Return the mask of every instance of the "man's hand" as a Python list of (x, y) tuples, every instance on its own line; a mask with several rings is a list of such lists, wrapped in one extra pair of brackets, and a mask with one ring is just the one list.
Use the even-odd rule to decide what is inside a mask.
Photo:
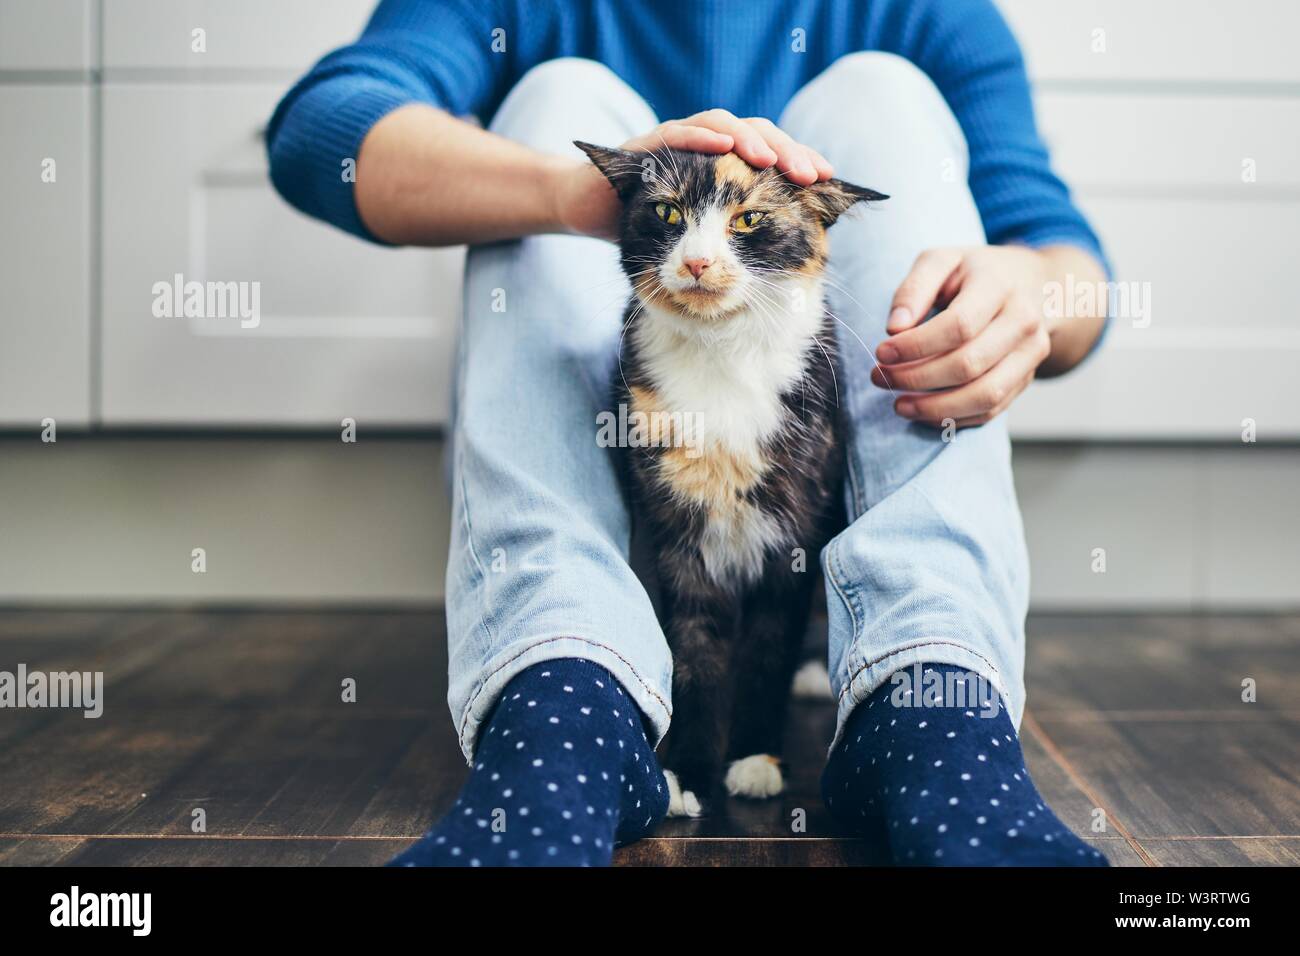
[[(764, 169), (774, 166), (792, 182), (804, 186), (833, 177), (833, 170), (829, 162), (816, 151), (795, 141), (769, 120), (762, 118), (741, 119), (723, 109), (712, 109), (683, 119), (668, 121), (622, 144), (620, 148), (631, 151), (647, 151), (663, 147), (712, 154), (735, 153), (755, 168)], [(609, 239), (616, 238), (619, 212), (618, 201), (607, 181), (589, 162), (563, 169), (555, 181), (555, 200), (558, 218), (570, 232)]]
[[(1104, 323), (1100, 315), (1050, 319), (1045, 313), (1045, 287), (1072, 274), (1076, 283), (1105, 281), (1100, 265), (1084, 251), (1061, 245), (1038, 250), (1008, 246), (967, 247), (923, 252), (895, 295), (886, 327), (891, 336), (876, 349), (880, 367), (871, 372), (874, 384), (904, 393), (895, 400), (895, 412), (906, 418), (940, 427), (951, 419), (959, 428), (982, 424), (1001, 414), (1038, 374), (1056, 374), (1069, 369), (1086, 355)], [(939, 305), (943, 310), (926, 322), (922, 319)]]

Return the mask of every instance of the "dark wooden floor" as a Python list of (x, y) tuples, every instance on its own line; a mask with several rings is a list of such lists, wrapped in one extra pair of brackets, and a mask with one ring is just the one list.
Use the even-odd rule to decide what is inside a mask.
[[(106, 684), (104, 717), (87, 721), (78, 711), (0, 709), (0, 864), (245, 865), (377, 865), (396, 853), (448, 807), (465, 772), (447, 711), (440, 616), (431, 613), (75, 612), (0, 611), (0, 670), (103, 670)], [(1030, 627), (1030, 711), (1022, 727), (1029, 767), (1062, 819), (1120, 865), (1300, 864), (1300, 617), (1087, 616), (1033, 618)], [(834, 720), (829, 704), (800, 703), (787, 751), (793, 785), (781, 799), (764, 803), (734, 802), (714, 819), (666, 822), (655, 836), (621, 852), (622, 864), (835, 864), (879, 861), (878, 847), (836, 834), (820, 805), (815, 783)], [(357, 703), (340, 702), (341, 681), (356, 679)], [(1258, 703), (1242, 703), (1242, 680), (1256, 681)], [(1090, 832), (1095, 807), (1107, 811), (1106, 832)], [(196, 808), (206, 814), (206, 834), (191, 832)], [(791, 832), (796, 810), (806, 810), (806, 831)]]

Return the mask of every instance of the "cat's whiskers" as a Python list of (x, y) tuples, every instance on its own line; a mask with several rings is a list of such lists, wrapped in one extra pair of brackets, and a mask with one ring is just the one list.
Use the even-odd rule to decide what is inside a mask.
[(616, 294), (602, 302), (591, 314), (591, 319), (598, 320), (612, 305), (619, 304), (625, 308), (628, 299), (626, 288), (628, 283), (651, 273), (654, 269), (646, 269), (629, 276), (622, 273), (615, 277), (592, 284), (584, 291), (591, 292), (617, 281), (622, 284)]
[(821, 342), (819, 337), (814, 333), (812, 340), (823, 354), (825, 358), (832, 380), (835, 396), (835, 404), (837, 408), (840, 407), (840, 401), (838, 389), (838, 385), (833, 362), (829, 353)]
[(672, 181), (681, 182), (682, 176), (674, 152), (660, 132), (659, 137), (663, 146), (662, 150), (655, 148), (640, 151), (653, 161), (647, 165), (644, 160), (637, 162), (627, 159), (610, 163), (609, 172), (619, 174), (636, 171), (641, 177), (643, 182), (650, 183), (657, 189), (661, 191), (664, 198), (671, 198), (673, 190), (672, 183), (660, 176), (658, 171), (661, 166), (670, 170)]
[(662, 292), (662, 287), (657, 287), (652, 289), (649, 296), (645, 296), (640, 289), (642, 284), (638, 280), (656, 270), (648, 269), (634, 274), (630, 278), (634, 292), (633, 298), (635, 303), (621, 329), (618, 346), (618, 357), (620, 377), (626, 390), (630, 395), (631, 389), (627, 381), (623, 367), (623, 343), (628, 330), (632, 324)]
[[(785, 292), (776, 283), (761, 277), (757, 277), (759, 284), (751, 290), (756, 299), (750, 303), (764, 318), (776, 321), (780, 320), (780, 304), (775, 297), (776, 293)], [(822, 343), (819, 336), (814, 332), (811, 336), (811, 341), (822, 353), (826, 361), (834, 389), (836, 408), (840, 406), (838, 387), (834, 364), (829, 353)], [(806, 369), (800, 369), (800, 389), (806, 413), (808, 373)]]
[[(874, 368), (880, 371), (886, 386), (893, 395), (897, 395), (889, 381), (887, 374), (876, 359), (873, 351), (854, 329), (823, 305), (822, 312), (846, 330), (861, 346), (870, 358)], [(869, 315), (869, 310), (839, 282), (823, 271), (821, 279), (828, 285), (849, 299), (861, 309), (863, 315)], [(765, 281), (772, 285), (771, 280), (763, 279), (759, 273), (785, 275), (780, 270), (751, 267), (748, 269), (758, 281)]]
[[(765, 318), (779, 321), (779, 302), (774, 298), (774, 294), (766, 291), (761, 284), (750, 290), (756, 299), (748, 303)], [(799, 377), (799, 388), (805, 416), (807, 407), (807, 388), (809, 381), (808, 368), (801, 365)], [(817, 341), (814, 333), (813, 340)], [(775, 283), (768, 283), (774, 287)], [(838, 389), (837, 394), (837, 406), (838, 404)]]
[[(882, 379), (891, 394), (896, 396), (897, 392), (893, 388), (888, 376), (875, 357), (874, 351), (870, 349), (857, 333), (830, 310), (825, 308), (826, 313), (835, 321), (841, 325), (854, 336), (868, 353), (871, 358), (874, 367), (880, 372)], [(861, 311), (864, 317), (869, 317), (869, 310), (848, 290), (844, 284), (836, 280), (832, 275), (824, 274), (824, 278), (828, 285), (853, 302)]]
[(674, 179), (679, 182), (681, 181), (681, 173), (675, 157), (672, 150), (668, 145), (662, 133), (658, 133), (660, 140), (663, 145), (663, 154), (667, 159)]

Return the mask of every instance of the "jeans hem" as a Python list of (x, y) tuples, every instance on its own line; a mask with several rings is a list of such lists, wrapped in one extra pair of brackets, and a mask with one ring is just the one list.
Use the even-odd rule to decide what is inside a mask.
[(467, 763), (472, 765), (474, 748), (480, 728), (504, 688), (514, 676), (531, 666), (545, 661), (567, 658), (580, 658), (606, 667), (636, 703), (655, 731), (651, 746), (657, 746), (667, 732), (672, 712), (667, 695), (640, 674), (635, 666), (618, 651), (601, 642), (572, 635), (559, 635), (516, 642), (484, 668), (485, 675), (462, 709), (458, 732), (459, 742)]
[(864, 701), (895, 673), (917, 663), (946, 664), (965, 668), (990, 682), (1002, 697), (1014, 724), (1018, 727), (1021, 714), (1017, 699), (1012, 696), (996, 666), (985, 656), (962, 642), (943, 638), (925, 638), (891, 650), (883, 656), (862, 664), (848, 676), (839, 695), (836, 730), (828, 751), (828, 756), (841, 740), (847, 720), (856, 706)]

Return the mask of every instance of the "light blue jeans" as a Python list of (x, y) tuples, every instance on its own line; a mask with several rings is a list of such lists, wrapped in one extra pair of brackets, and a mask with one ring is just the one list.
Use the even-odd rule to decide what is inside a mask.
[[(1002, 693), (1017, 723), (1023, 708), (1024, 623), (1028, 585), (1027, 557), (1013, 483), (1005, 418), (945, 440), (939, 430), (910, 424), (892, 411), (893, 396), (868, 380), (893, 293), (921, 250), (985, 242), (967, 182), (967, 150), (959, 125), (931, 81), (911, 64), (890, 54), (862, 53), (841, 59), (794, 96), (778, 124), (828, 157), (840, 177), (892, 196), (864, 214), (844, 217), (831, 231), (832, 309), (841, 320), (842, 396), (851, 423), (846, 502), (851, 523), (820, 555), (829, 591), (829, 671), (838, 703), (837, 739), (852, 708), (898, 670), (920, 661), (952, 663), (985, 677)], [(605, 407), (618, 356), (622, 311), (629, 293), (613, 245), (584, 237), (542, 236), (472, 249), (467, 266), (452, 445), (453, 526), (446, 586), (450, 677), (449, 702), (465, 756), (471, 759), (477, 734), (507, 681), (531, 664), (562, 657), (584, 657), (609, 668), (638, 703), (659, 738), (667, 731), (671, 716), (671, 655), (647, 594), (628, 564), (630, 519), (608, 449), (597, 446), (597, 411)], [(532, 69), (510, 93), (492, 123), (493, 131), (538, 149), (575, 156), (574, 139), (615, 146), (659, 122), (648, 105), (609, 69), (591, 61), (561, 58)]]

